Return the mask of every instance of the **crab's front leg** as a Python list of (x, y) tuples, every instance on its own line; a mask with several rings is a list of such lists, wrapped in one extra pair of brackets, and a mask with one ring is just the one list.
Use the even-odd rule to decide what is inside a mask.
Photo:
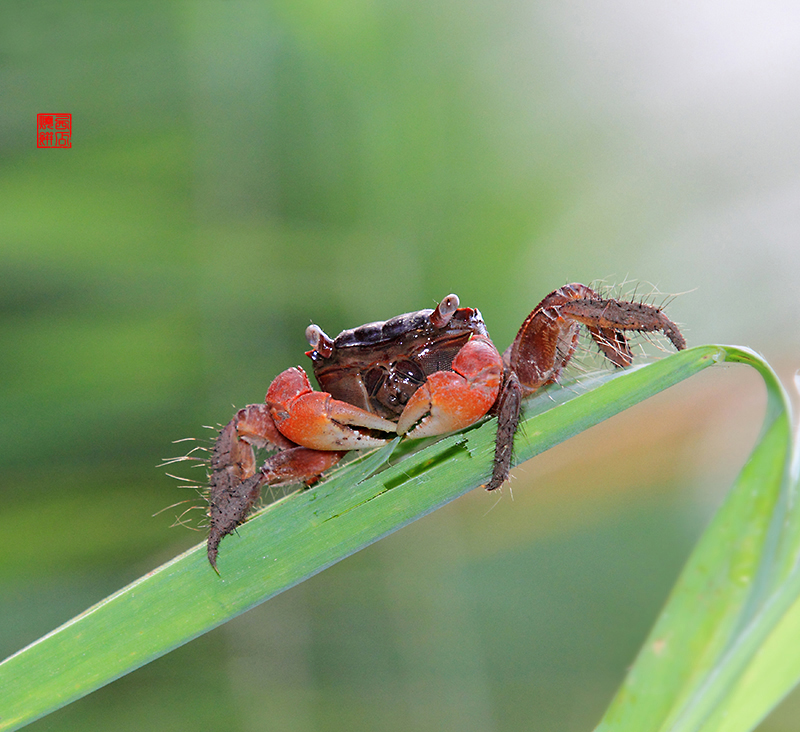
[[(345, 455), (346, 451), (321, 451), (299, 446), (282, 435), (274, 424), (266, 404), (255, 404), (241, 409), (221, 431), (215, 443), (210, 464), (208, 513), (210, 528), (207, 546), (208, 560), (215, 570), (219, 542), (244, 522), (260, 496), (263, 485), (285, 485), (302, 482), (310, 484)], [(277, 450), (260, 469), (256, 469), (254, 447)]]
[[(334, 399), (329, 394), (313, 391), (304, 371), (298, 367), (284, 371), (271, 384), (264, 404), (251, 405), (242, 409), (220, 432), (212, 454), (209, 487), (209, 508), (210, 530), (208, 542), (208, 561), (216, 568), (217, 551), (221, 539), (242, 524), (259, 498), (263, 485), (312, 484), (328, 469), (337, 463), (349, 450), (383, 445), (387, 440), (377, 434), (395, 433), (395, 424), (351, 405)], [(253, 446), (277, 451), (257, 470)]]
[(461, 348), (452, 363), (452, 371), (438, 371), (429, 375), (426, 381), (409, 399), (397, 423), (397, 432), (413, 438), (429, 437), (459, 430), (472, 425), (489, 411), (497, 399), (503, 375), (503, 362), (497, 350), (488, 337), (479, 334), (474, 336)]

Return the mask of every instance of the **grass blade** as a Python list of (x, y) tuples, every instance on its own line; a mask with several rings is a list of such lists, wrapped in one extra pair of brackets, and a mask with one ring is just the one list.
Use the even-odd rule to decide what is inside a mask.
[[(491, 469), (495, 423), (492, 419), (474, 428), (446, 438), (369, 477), (365, 477), (387, 459), (393, 446), (350, 463), (312, 490), (291, 494), (260, 512), (222, 545), (218, 578), (208, 565), (202, 545), (175, 558), (90, 609), (0, 664), (0, 730), (13, 730), (88, 693), (191, 640), (485, 482)], [(521, 462), (723, 359), (726, 351), (718, 346), (705, 346), (684, 351), (646, 366), (580, 380), (568, 389), (554, 389), (529, 401), (515, 446), (517, 462)]]
[[(760, 440), (725, 501), (692, 554), (661, 615), (598, 730), (625, 732), (711, 730), (740, 731), (751, 729), (800, 678), (800, 661), (778, 663), (780, 644), (800, 640), (798, 550), (796, 478), (791, 475), (792, 453), (791, 418), (787, 396), (769, 366), (751, 351), (727, 346), (724, 350), (726, 361), (751, 364), (763, 375), (768, 391), (768, 407)], [(752, 693), (760, 684), (760, 694)]]

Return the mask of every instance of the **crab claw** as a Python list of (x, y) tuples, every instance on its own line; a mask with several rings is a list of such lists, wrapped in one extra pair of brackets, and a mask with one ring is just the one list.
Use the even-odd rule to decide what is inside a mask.
[(317, 450), (349, 450), (381, 446), (387, 442), (385, 438), (374, 435), (373, 431), (393, 434), (397, 431), (395, 424), (369, 412), (333, 398), (327, 393), (314, 391), (303, 369), (296, 367), (282, 372), (270, 385), (266, 399), (272, 418), (282, 434), (297, 444)]
[(485, 336), (476, 335), (459, 352), (452, 364), (452, 371), (439, 371), (429, 375), (426, 382), (410, 398), (397, 423), (397, 432), (413, 438), (427, 437), (455, 431), (469, 426), (486, 414), (496, 401), (500, 388), (503, 372), (502, 359), (491, 341)]

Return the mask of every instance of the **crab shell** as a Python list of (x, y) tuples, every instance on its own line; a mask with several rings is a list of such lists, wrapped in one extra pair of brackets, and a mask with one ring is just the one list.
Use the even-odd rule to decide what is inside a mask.
[(315, 324), (306, 333), (313, 347), (308, 353), (322, 391), (314, 391), (302, 368), (288, 369), (272, 381), (265, 401), (277, 431), (296, 444), (315, 450), (348, 450), (382, 445), (396, 433), (422, 438), (467, 428), (487, 413), (497, 399), (503, 375), (503, 361), (487, 334), (480, 312), (469, 308), (458, 308), (458, 298), (451, 294), (434, 310), (424, 310), (344, 331), (333, 341)]
[(439, 371), (451, 371), (456, 357), (473, 336), (489, 337), (480, 311), (470, 308), (457, 308), (445, 326), (437, 328), (432, 319), (435, 310), (428, 309), (400, 315), (383, 322), (374, 322), (341, 332), (334, 340), (327, 356), (315, 349), (307, 352), (313, 363), (313, 371), (321, 389), (335, 398), (392, 421), (398, 420), (410, 398), (427, 380), (430, 375)]

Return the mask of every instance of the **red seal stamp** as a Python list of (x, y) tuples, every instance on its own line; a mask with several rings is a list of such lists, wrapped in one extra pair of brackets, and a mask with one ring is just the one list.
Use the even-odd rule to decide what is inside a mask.
[(72, 125), (71, 114), (67, 113), (46, 113), (42, 114), (37, 114), (37, 148), (71, 148), (71, 137)]

